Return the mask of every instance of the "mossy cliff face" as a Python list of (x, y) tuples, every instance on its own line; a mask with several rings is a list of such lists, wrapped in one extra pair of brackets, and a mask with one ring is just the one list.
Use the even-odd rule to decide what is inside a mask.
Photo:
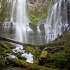
[(51, 0), (27, 0), (28, 13), (29, 14), (30, 22), (32, 23), (36, 23), (41, 20), (47, 17), (48, 11), (48, 10), (50, 3)]
[(1, 3), (0, 6), (0, 21), (2, 21), (3, 22), (6, 17), (6, 11), (7, 5), (6, 0), (2, 0), (0, 3)]
[(6, 19), (6, 21), (10, 21), (11, 15), (12, 4), (12, 0), (8, 1), (9, 0), (1, 0), (0, 3), (0, 24), (2, 22), (3, 23)]

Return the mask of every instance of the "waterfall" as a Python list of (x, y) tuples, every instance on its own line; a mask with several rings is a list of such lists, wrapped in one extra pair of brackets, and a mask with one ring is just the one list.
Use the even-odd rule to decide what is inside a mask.
[(53, 0), (54, 3), (52, 5), (49, 11), (48, 16), (46, 20), (46, 24), (44, 24), (45, 30), (45, 37), (46, 43), (50, 42), (51, 41), (56, 40), (54, 39), (58, 37), (57, 36), (61, 35), (65, 29), (68, 25), (67, 20), (67, 2), (64, 0)]
[(16, 24), (16, 39), (21, 42), (27, 43), (27, 36), (26, 31), (28, 24), (28, 19), (26, 15), (26, 6), (25, 8), (26, 4), (26, 0), (17, 0), (16, 13), (16, 22), (15, 20)]
[[(25, 43), (36, 44), (40, 45), (38, 44), (43, 44), (48, 43), (54, 40), (55, 40), (55, 37), (56, 39), (59, 35), (63, 34), (63, 33), (67, 27), (68, 26), (67, 17), (67, 1), (65, 0), (58, 0), (60, 1), (56, 0), (53, 0), (52, 3), (52, 4), (49, 10), (47, 18), (44, 20), (39, 21), (39, 22), (36, 26), (34, 30), (33, 28), (33, 32), (29, 25), (28, 22), (29, 24), (29, 19), (27, 15), (26, 0), (7, 0), (12, 3), (11, 17), (10, 21), (14, 23), (11, 23), (11, 24), (5, 21), (4, 26), (3, 24), (4, 28), (4, 32), (7, 33), (9, 33), (9, 29), (11, 32), (10, 27), (12, 24), (13, 26), (13, 28), (12, 28), (15, 32), (15, 40)], [(44, 28), (42, 28), (43, 26), (41, 25), (44, 25)], [(18, 48), (19, 46), (21, 47), (23, 46), (20, 46), (19, 44)]]
[(26, 5), (26, 0), (17, 0), (16, 11), (16, 22), (15, 20), (16, 26), (16, 39), (21, 42), (26, 43), (28, 43), (27, 32), (33, 31), (31, 29), (31, 27), (30, 29), (28, 22), (29, 24), (29, 20), (27, 16)]
[(10, 21), (13, 22), (14, 20), (14, 13), (16, 2), (16, 0), (15, 0), (11, 2), (12, 4), (11, 16), (11, 17)]
[[(29, 32), (32, 32), (31, 28), (29, 27), (29, 20), (27, 15), (27, 10), (26, 10), (26, 0), (16, 0), (13, 2), (13, 6), (12, 6), (12, 16), (11, 16), (11, 21), (13, 21), (13, 23), (15, 23), (15, 40), (16, 40), (23, 43), (28, 43), (28, 34)], [(16, 53), (18, 52), (23, 52), (22, 56), (28, 59), (26, 60), (27, 62), (33, 63), (33, 55), (30, 53), (28, 54), (28, 53), (25, 53), (25, 50), (23, 50), (23, 46), (20, 45), (16, 45), (16, 48), (12, 50)], [(17, 6), (15, 7), (16, 10), (15, 11), (17, 12), (14, 14), (14, 6)], [(15, 21), (13, 20), (13, 17), (15, 15)], [(16, 4), (16, 5), (15, 4)], [(13, 14), (14, 14), (14, 15)]]

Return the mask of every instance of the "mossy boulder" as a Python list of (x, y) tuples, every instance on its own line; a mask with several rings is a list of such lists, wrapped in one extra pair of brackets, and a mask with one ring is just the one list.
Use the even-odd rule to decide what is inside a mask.
[(48, 57), (48, 52), (45, 50), (43, 50), (39, 58), (39, 65), (44, 65), (47, 60), (49, 56)]
[(40, 54), (40, 59), (43, 58), (47, 58), (48, 56), (48, 52), (46, 51), (42, 51), (41, 56)]

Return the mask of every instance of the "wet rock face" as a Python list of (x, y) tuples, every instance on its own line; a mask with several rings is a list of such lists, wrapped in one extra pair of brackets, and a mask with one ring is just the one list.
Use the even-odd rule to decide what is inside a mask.
[(30, 4), (34, 4), (37, 0), (30, 0)]
[(42, 6), (46, 6), (47, 8), (49, 1), (50, 0), (28, 0), (27, 2), (28, 8), (29, 10), (33, 10), (33, 11), (40, 8)]
[(68, 21), (70, 24), (70, 3), (68, 3), (67, 7), (67, 11)]
[(36, 23), (41, 20), (47, 17), (48, 10), (50, 3), (51, 0), (27, 0), (27, 5), (28, 13), (31, 23)]
[(29, 0), (30, 3), (33, 4), (36, 2), (43, 3), (47, 2), (49, 0)]

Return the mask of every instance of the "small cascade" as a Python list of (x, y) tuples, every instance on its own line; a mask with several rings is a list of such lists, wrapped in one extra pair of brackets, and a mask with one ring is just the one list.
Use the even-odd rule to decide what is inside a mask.
[(37, 32), (40, 34), (41, 33), (39, 25), (37, 25)]
[(41, 34), (40, 25), (38, 23), (37, 28), (37, 43), (38, 45), (42, 44), (42, 38)]
[(44, 24), (45, 30), (45, 38), (47, 44), (49, 42), (55, 40), (56, 37), (62, 34), (68, 25), (67, 20), (67, 2), (66, 4), (65, 0), (55, 0), (52, 2), (54, 2), (50, 10), (49, 11), (48, 16), (46, 20), (46, 24)]

